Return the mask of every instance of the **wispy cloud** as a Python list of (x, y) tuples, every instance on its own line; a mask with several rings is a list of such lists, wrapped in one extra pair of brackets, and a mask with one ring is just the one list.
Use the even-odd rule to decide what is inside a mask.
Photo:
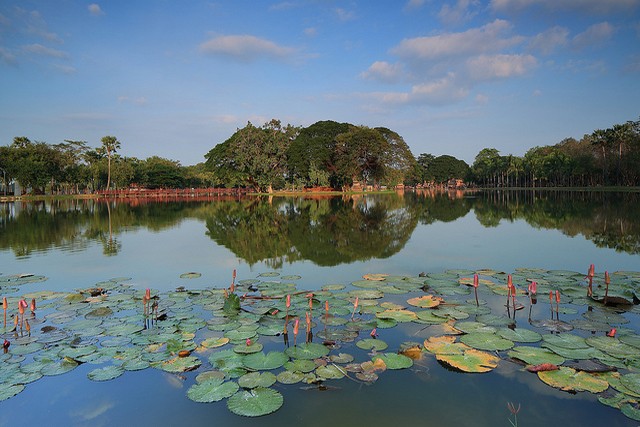
[(467, 22), (479, 13), (477, 9), (479, 5), (479, 0), (457, 0), (455, 4), (444, 4), (438, 14), (439, 19), (446, 25), (459, 25)]
[(47, 47), (37, 43), (23, 46), (24, 51), (32, 54), (51, 57), (61, 59), (69, 59), (69, 54), (63, 51)]
[(513, 26), (508, 22), (500, 19), (479, 28), (474, 28), (463, 32), (453, 33), (445, 33), (440, 35), (407, 39), (403, 40), (398, 46), (392, 49), (391, 53), (408, 60), (430, 60), (448, 57), (499, 51), (523, 42), (524, 38), (519, 36), (507, 36)]
[(17, 60), (15, 55), (11, 53), (8, 49), (1, 47), (0, 48), (0, 61), (3, 62), (8, 65), (15, 65), (17, 64)]
[(577, 49), (581, 49), (600, 44), (610, 39), (614, 32), (614, 27), (607, 22), (604, 22), (590, 26), (583, 32), (576, 35), (572, 41), (572, 46)]
[(361, 78), (387, 82), (394, 82), (399, 81), (403, 73), (403, 68), (401, 64), (392, 64), (385, 61), (375, 61), (365, 72), (361, 73)]
[(425, 4), (425, 0), (409, 0), (404, 7), (405, 10), (415, 10), (420, 8)]
[(205, 54), (212, 55), (222, 55), (230, 57), (240, 61), (247, 62), (253, 61), (261, 58), (276, 59), (285, 59), (292, 56), (297, 50), (290, 47), (280, 45), (272, 41), (254, 36), (250, 35), (224, 35), (214, 37), (200, 45), (200, 51)]
[(356, 17), (355, 12), (351, 11), (347, 11), (346, 9), (340, 8), (335, 8), (334, 11), (339, 20), (344, 22), (353, 20)]
[(104, 13), (100, 6), (101, 5), (95, 4), (97, 3), (93, 3), (88, 6), (88, 10), (91, 15), (95, 16), (99, 16), (104, 15)]
[(495, 55), (482, 55), (469, 59), (467, 62), (468, 71), (471, 78), (476, 81), (482, 81), (498, 79), (503, 79), (522, 75), (534, 68), (537, 64), (536, 58), (531, 55), (518, 55), (499, 54)]
[(134, 97), (124, 96), (120, 96), (117, 98), (119, 103), (138, 105), (139, 106), (146, 105), (148, 102), (146, 98), (144, 97)]
[(546, 55), (554, 52), (558, 48), (566, 46), (568, 43), (569, 30), (563, 27), (555, 26), (532, 37), (529, 42), (529, 49)]

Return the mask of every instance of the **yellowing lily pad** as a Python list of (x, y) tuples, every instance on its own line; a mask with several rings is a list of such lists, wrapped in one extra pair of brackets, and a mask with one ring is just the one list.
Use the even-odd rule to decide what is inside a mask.
[(431, 308), (436, 307), (443, 302), (442, 298), (431, 295), (424, 295), (424, 296), (412, 298), (406, 301), (410, 305), (422, 308)]
[(588, 391), (594, 393), (599, 393), (604, 391), (609, 387), (609, 383), (605, 380), (585, 372), (566, 367), (560, 367), (560, 369), (553, 371), (543, 371), (536, 373), (542, 381), (551, 386), (566, 391)]
[(436, 359), (464, 372), (482, 373), (489, 372), (497, 366), (500, 359), (492, 354), (482, 351), (473, 349), (469, 349), (460, 354), (437, 354)]
[(442, 336), (438, 337), (431, 337), (424, 341), (424, 345), (426, 349), (432, 353), (446, 355), (458, 355), (462, 354), (467, 350), (471, 348), (466, 345), (461, 343), (455, 342), (457, 337), (453, 336)]

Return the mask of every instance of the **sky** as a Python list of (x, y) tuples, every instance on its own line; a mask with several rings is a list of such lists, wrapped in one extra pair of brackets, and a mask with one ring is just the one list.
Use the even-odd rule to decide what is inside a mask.
[(471, 164), (480, 150), (487, 147), (520, 157), (531, 147), (556, 144), (568, 137), (580, 139), (583, 135), (640, 117), (640, 0), (360, 0), (350, 1), (314, 0), (282, 1), (252, 0), (205, 1), (135, 0), (104, 0), (96, 3), (71, 0), (0, 0), (0, 145), (10, 145), (16, 135), (55, 145), (66, 140), (85, 140), (90, 147), (99, 147), (102, 136), (115, 135), (121, 143), (119, 155), (144, 159), (155, 155), (180, 162), (184, 166), (202, 163), (207, 152), (250, 122), (259, 127), (273, 118), (303, 128), (323, 119), (392, 129), (402, 136), (414, 154), (452, 155)]

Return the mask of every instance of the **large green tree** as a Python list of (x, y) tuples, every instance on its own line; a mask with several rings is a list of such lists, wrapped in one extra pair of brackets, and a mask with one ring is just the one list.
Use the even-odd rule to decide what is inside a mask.
[(347, 132), (336, 136), (336, 165), (338, 175), (342, 176), (345, 184), (349, 185), (353, 182), (361, 181), (378, 185), (385, 175), (390, 159), (391, 145), (382, 135), (379, 131), (363, 126), (354, 126)]

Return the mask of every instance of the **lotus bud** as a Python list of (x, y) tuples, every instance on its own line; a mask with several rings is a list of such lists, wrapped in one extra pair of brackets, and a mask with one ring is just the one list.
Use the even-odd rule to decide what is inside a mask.
[(35, 298), (32, 298), (30, 306), (30, 309), (33, 314), (35, 314), (36, 308), (36, 302)]
[(377, 328), (375, 328), (370, 332), (370, 336), (373, 338), (376, 338), (378, 336), (377, 333)]
[(478, 288), (479, 284), (479, 279), (477, 274), (475, 274), (474, 277), (473, 282), (473, 286), (474, 288)]
[(528, 288), (530, 295), (535, 296), (537, 293), (537, 283), (536, 281), (532, 281), (529, 285)]
[(291, 297), (289, 293), (286, 297), (286, 307), (287, 309), (290, 308), (291, 304)]
[(293, 332), (295, 336), (296, 334), (297, 336), (299, 329), (299, 320), (297, 317), (294, 322)]
[(606, 335), (609, 337), (615, 337), (616, 332), (617, 332), (616, 328), (612, 328)]
[(6, 297), (3, 297), (3, 309), (6, 311), (8, 309), (8, 305)]
[(611, 282), (610, 276), (608, 272), (609, 271), (605, 271), (605, 284), (609, 285)]
[(560, 302), (560, 294), (559, 290), (556, 290), (555, 297), (557, 303), (559, 304)]
[(589, 268), (587, 277), (589, 277), (593, 278), (595, 274), (595, 269), (594, 264), (591, 264)]
[(247, 338), (246, 341), (246, 346), (251, 346), (252, 344), (252, 342), (250, 338)]

